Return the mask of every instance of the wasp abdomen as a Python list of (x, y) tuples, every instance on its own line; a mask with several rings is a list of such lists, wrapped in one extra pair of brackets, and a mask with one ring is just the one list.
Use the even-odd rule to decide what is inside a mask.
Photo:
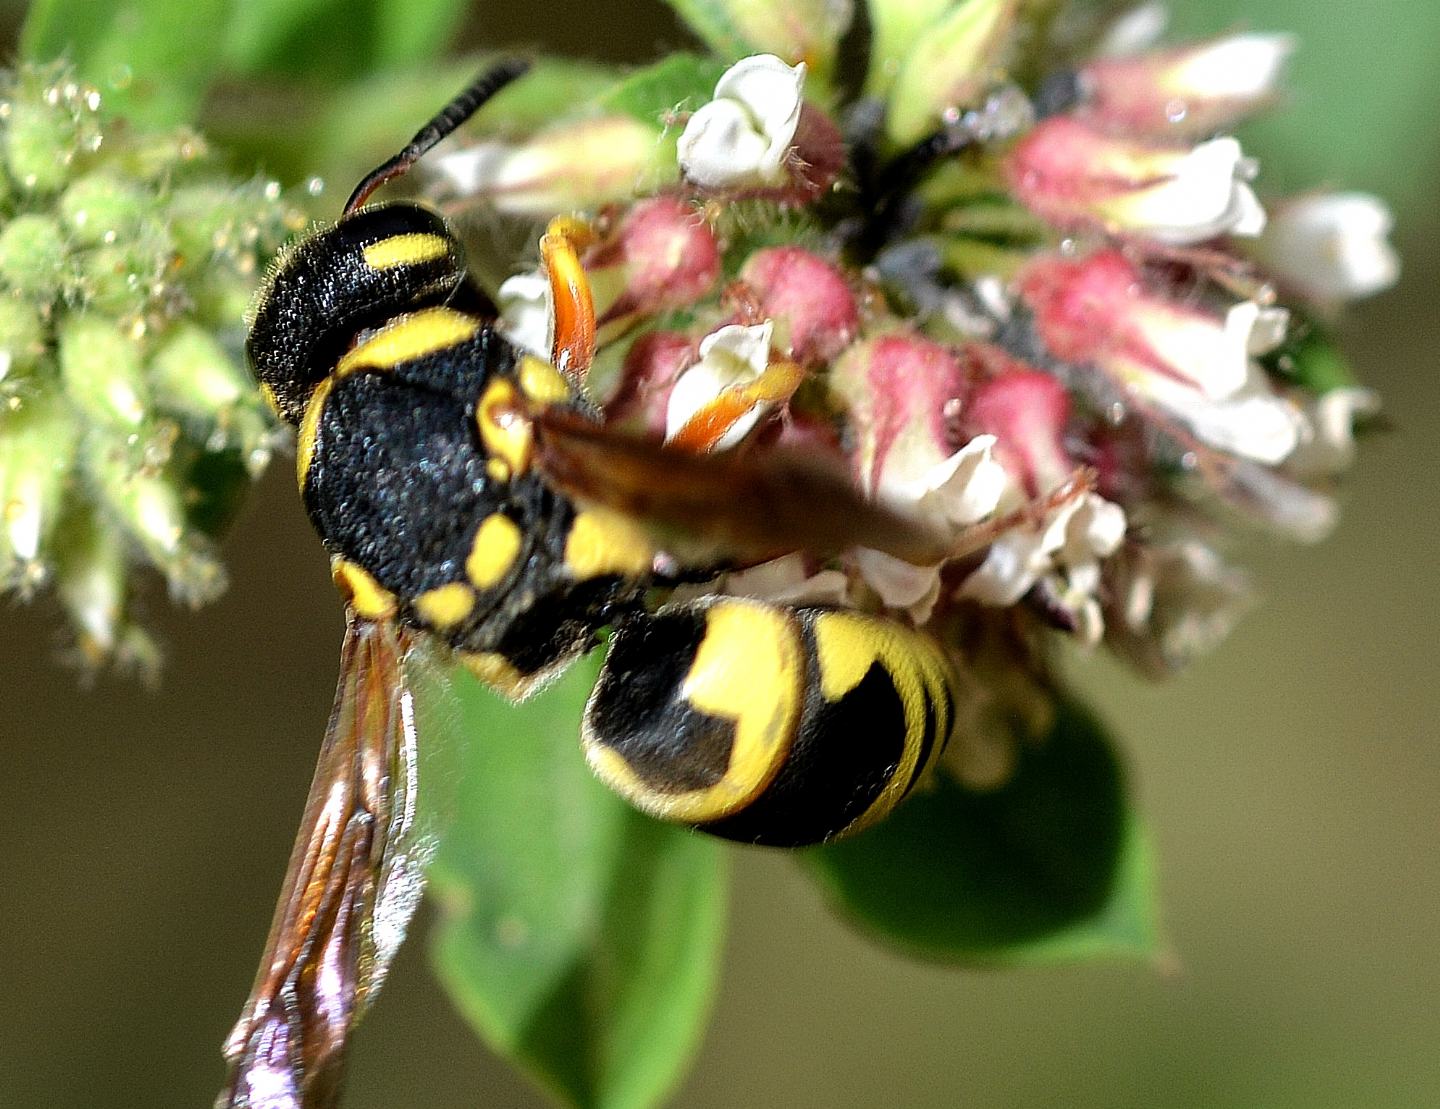
[(259, 299), (246, 348), (254, 371), (278, 413), (293, 424), (301, 421), (308, 398), (362, 331), (377, 327), (398, 314), (450, 302), (468, 286), (462, 250), (438, 214), (416, 205), (402, 203), (363, 209), (308, 238), (281, 259)]
[(731, 839), (777, 846), (800, 846), (859, 831), (884, 816), (909, 793), (946, 742), (954, 726), (955, 671), (934, 642), (895, 621), (845, 610), (789, 607), (723, 597), (667, 607), (623, 625), (612, 640), (609, 656), (587, 708), (583, 735), (588, 757), (600, 777), (643, 811)]

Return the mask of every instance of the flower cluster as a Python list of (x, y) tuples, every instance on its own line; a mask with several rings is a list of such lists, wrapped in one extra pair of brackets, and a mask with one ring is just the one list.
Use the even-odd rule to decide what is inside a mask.
[(244, 317), (260, 267), (301, 220), (272, 183), (228, 183), (209, 166), (203, 141), (190, 130), (143, 134), (106, 117), (98, 94), (61, 67), (21, 69), (0, 81), (0, 205), (0, 501), (0, 586), (24, 597), (51, 585), (76, 630), (80, 657), (92, 665), (113, 657), (144, 668), (154, 664), (155, 647), (131, 616), (131, 567), (138, 562), (159, 569), (176, 599), (198, 604), (223, 588), (224, 574), (211, 543), (246, 485), (268, 463), (273, 441), (272, 423), (238, 357)]
[[(913, 565), (876, 550), (856, 549), (822, 566), (799, 554), (731, 576), (714, 588), (891, 611), (947, 640), (1010, 720), (1030, 710), (989, 678), (1004, 671), (1043, 676), (1053, 634), (1111, 647), (1149, 673), (1169, 672), (1221, 638), (1248, 600), (1246, 580), (1220, 554), (1239, 520), (1314, 540), (1334, 521), (1333, 480), (1351, 459), (1355, 421), (1375, 412), (1377, 398), (1336, 370), (1324, 325), (1340, 303), (1384, 289), (1397, 275), (1381, 203), (1355, 194), (1265, 197), (1258, 164), (1226, 130), (1271, 102), (1291, 39), (1247, 33), (1176, 47), (1153, 47), (1153, 7), (1108, 25), (1083, 19), (1043, 22), (1016, 0), (966, 0), (917, 14), (899, 0), (873, 3), (874, 55), (861, 99), (840, 105), (833, 66), (849, 5), (809, 5), (813, 18), (747, 31), (739, 1), (719, 4), (732, 64), (682, 56), (619, 82), (580, 113), (526, 139), (498, 139), (440, 160), (445, 189), (520, 214), (588, 213), (597, 236), (584, 261), (596, 293), (603, 347), (591, 382), (609, 420), (693, 449), (762, 453), (778, 444), (834, 459), (868, 495), (948, 533), (954, 554), (932, 565)], [(503, 327), (518, 344), (548, 353), (550, 318), (542, 276), (526, 272), (502, 285)], [(1047, 70), (1053, 56), (1082, 60)]]

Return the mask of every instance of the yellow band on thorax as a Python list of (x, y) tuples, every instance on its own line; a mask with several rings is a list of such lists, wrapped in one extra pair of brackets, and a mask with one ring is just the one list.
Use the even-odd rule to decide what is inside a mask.
[(383, 327), (345, 354), (337, 364), (334, 376), (343, 376), (361, 370), (385, 370), (432, 353), (452, 347), (473, 337), (483, 325), (479, 319), (451, 308), (437, 307), (396, 316)]

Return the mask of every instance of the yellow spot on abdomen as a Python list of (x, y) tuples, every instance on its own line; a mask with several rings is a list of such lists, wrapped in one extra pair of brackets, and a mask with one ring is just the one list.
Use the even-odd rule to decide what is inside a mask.
[(653, 566), (654, 548), (645, 530), (626, 516), (605, 509), (590, 509), (578, 513), (571, 526), (565, 546), (565, 568), (577, 580), (583, 581), (610, 574), (632, 577), (645, 576)]
[(472, 612), (475, 602), (474, 591), (464, 582), (451, 582), (424, 592), (414, 600), (414, 608), (427, 625), (439, 631), (449, 631), (461, 624)]
[(407, 265), (417, 265), (446, 255), (449, 251), (449, 243), (443, 236), (426, 233), (406, 233), (383, 239), (364, 248), (362, 256), (365, 264), (374, 269), (380, 270)]
[(521, 528), (511, 519), (499, 512), (486, 517), (478, 527), (465, 567), (467, 576), (474, 587), (482, 590), (491, 588), (501, 581), (513, 565), (522, 545)]
[(764, 792), (787, 759), (796, 734), (802, 707), (804, 659), (797, 628), (786, 609), (727, 598), (707, 608), (705, 633), (681, 689), (681, 696), (698, 712), (735, 722), (730, 761), (722, 780), (704, 789), (677, 795), (650, 795), (646, 807), (667, 819), (698, 823), (715, 820), (742, 810)]
[(378, 583), (368, 572), (358, 565), (341, 558), (335, 558), (332, 562), (332, 578), (344, 597), (357, 614), (367, 619), (380, 620), (392, 618), (398, 609), (395, 596)]
[(514, 701), (521, 700), (532, 693), (549, 675), (524, 675), (507, 658), (496, 652), (476, 652), (460, 654), (461, 662), (477, 679), (498, 693)]
[(472, 316), (447, 308), (439, 307), (396, 316), (382, 328), (344, 355), (336, 365), (335, 376), (343, 376), (364, 369), (390, 369), (397, 365), (456, 345), (473, 337), (482, 327), (481, 321)]

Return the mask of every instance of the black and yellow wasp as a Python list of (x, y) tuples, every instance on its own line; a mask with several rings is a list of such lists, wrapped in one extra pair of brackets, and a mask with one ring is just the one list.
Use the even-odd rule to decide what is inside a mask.
[(699, 453), (618, 435), (583, 390), (595, 343), (595, 312), (578, 258), (583, 225), (557, 219), (540, 243), (554, 298), (555, 344), (550, 362), (519, 352), (494, 329), (495, 307), (467, 272), (460, 245), (439, 214), (413, 203), (365, 204), (375, 188), (400, 174), (526, 67), (508, 62), (485, 73), (355, 189), (338, 223), (311, 234), (281, 258), (257, 305), (247, 347), (254, 372), (277, 414), (298, 427), (298, 484), (347, 604), (348, 625), (335, 706), (255, 989), (226, 1048), (233, 1072), (222, 1106), (314, 1106), (334, 1100), (346, 1035), (380, 981), (418, 899), (425, 853), (415, 834), (415, 712), (409, 666), (420, 644), (442, 642), (471, 672), (516, 699), (610, 633), (608, 657), (583, 719), (582, 744), (598, 776), (643, 811), (739, 841), (788, 846), (816, 843), (872, 825), (903, 799), (932, 763), (955, 726), (955, 673), (944, 651), (926, 636), (877, 614), (714, 596), (686, 603), (663, 603), (680, 579), (801, 549), (824, 557), (861, 543), (918, 563), (938, 561), (945, 545), (925, 529), (861, 498), (847, 478), (783, 454)]

